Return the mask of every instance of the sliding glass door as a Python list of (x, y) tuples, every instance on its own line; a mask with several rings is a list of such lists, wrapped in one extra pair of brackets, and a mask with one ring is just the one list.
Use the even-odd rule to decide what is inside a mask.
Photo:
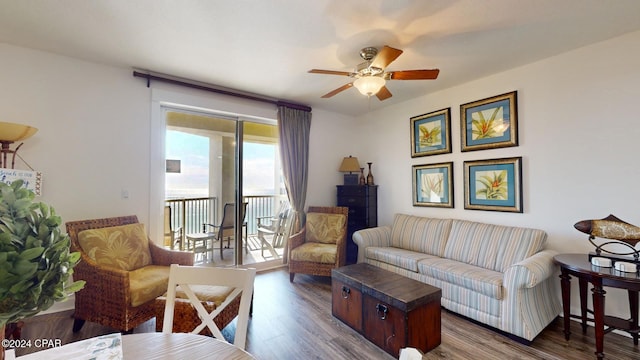
[(289, 206), (283, 179), (279, 151), (277, 126), (273, 124), (242, 121), (242, 190), (243, 198), (247, 206), (245, 221), (247, 228), (247, 250), (244, 254), (244, 264), (258, 264), (264, 267), (277, 266), (282, 264), (283, 254), (288, 236), (288, 212)]
[(165, 235), (165, 246), (193, 251), (198, 264), (209, 266), (244, 264), (267, 264), (271, 262), (279, 264), (284, 247), (281, 240), (274, 241), (273, 220), (286, 205), (286, 198), (281, 180), (276, 127), (273, 123), (252, 121), (211, 113), (188, 111), (177, 108), (167, 108), (165, 112), (166, 129), (165, 138), (165, 159), (166, 165), (164, 198), (170, 214), (167, 219), (169, 235)]

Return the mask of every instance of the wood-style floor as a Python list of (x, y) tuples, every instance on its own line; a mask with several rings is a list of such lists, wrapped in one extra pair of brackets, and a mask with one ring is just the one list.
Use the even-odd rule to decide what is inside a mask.
[[(247, 350), (258, 359), (393, 359), (353, 330), (331, 316), (331, 282), (329, 278), (296, 275), (295, 282), (290, 285), (287, 269), (279, 269), (259, 274), (255, 280), (254, 312), (249, 324)], [(562, 319), (556, 320), (528, 346), (521, 344), (493, 331), (447, 311), (442, 310), (442, 344), (425, 355), (422, 359), (494, 359), (498, 360), (513, 359), (560, 359), (579, 360), (595, 358), (595, 349), (593, 328), (589, 328), (587, 334), (583, 335), (577, 322), (572, 321), (572, 334), (570, 342), (565, 340), (562, 328)], [(62, 344), (98, 335), (110, 333), (115, 331), (87, 321), (80, 333), (72, 334), (71, 311), (37, 316), (27, 320), (22, 334), (24, 339), (61, 339)], [(630, 338), (609, 332), (605, 337), (605, 359), (627, 360), (640, 359), (640, 350)], [(155, 320), (150, 320), (133, 331), (146, 332), (155, 331)], [(234, 322), (225, 329), (225, 337), (232, 339), (234, 328)], [(32, 352), (39, 349), (18, 349), (17, 355)]]

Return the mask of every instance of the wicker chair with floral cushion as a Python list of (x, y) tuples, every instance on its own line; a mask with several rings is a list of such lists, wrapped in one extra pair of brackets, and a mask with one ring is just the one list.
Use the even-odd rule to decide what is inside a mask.
[(348, 211), (348, 207), (323, 207), (309, 206), (306, 216), (306, 222), (303, 229), (289, 238), (289, 265), (290, 281), (293, 282), (296, 273), (324, 276), (331, 276), (331, 269), (345, 265), (346, 259), (346, 244)]
[(85, 321), (91, 321), (126, 333), (155, 316), (154, 305), (156, 298), (167, 292), (170, 264), (193, 265), (193, 253), (166, 250), (150, 241), (143, 226), (135, 216), (118, 217), (67, 222), (66, 228), (71, 240), (71, 250), (80, 252), (81, 260), (74, 269), (74, 280), (86, 280), (84, 288), (75, 294), (74, 332), (79, 331)]

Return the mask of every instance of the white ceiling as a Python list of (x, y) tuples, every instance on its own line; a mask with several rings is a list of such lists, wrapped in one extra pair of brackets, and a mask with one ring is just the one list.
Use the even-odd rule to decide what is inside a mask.
[[(640, 1), (636, 0), (327, 0), (44, 0), (0, 0), (0, 42), (38, 49), (105, 64), (153, 71), (352, 115), (360, 114), (535, 61), (576, 48), (640, 29)], [(329, 99), (320, 99), (322, 95), (351, 81), (348, 77), (312, 74), (306, 72), (313, 68), (348, 71), (361, 61), (358, 50), (366, 46), (379, 47), (388, 45), (405, 51), (387, 70), (441, 69), (439, 79), (431, 81), (388, 81), (387, 86), (394, 96), (382, 103), (374, 97), (369, 100), (355, 89), (349, 89)]]

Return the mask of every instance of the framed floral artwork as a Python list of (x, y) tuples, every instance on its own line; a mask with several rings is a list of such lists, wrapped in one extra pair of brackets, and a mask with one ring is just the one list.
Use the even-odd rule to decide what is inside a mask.
[(453, 162), (442, 163), (425, 165), (413, 165), (413, 206), (419, 206), (454, 208), (453, 176)]
[(464, 185), (465, 209), (498, 211), (523, 213), (522, 198), (522, 157), (507, 158), (473, 161), (464, 161)]
[(469, 103), (460, 106), (461, 129), (461, 140), (462, 152), (467, 151), (518, 146), (518, 124), (517, 101), (517, 92), (513, 91), (508, 93)]
[(410, 118), (411, 128), (411, 156), (415, 157), (432, 155), (446, 153), (451, 153), (450, 109), (450, 108), (444, 109), (413, 117)]

